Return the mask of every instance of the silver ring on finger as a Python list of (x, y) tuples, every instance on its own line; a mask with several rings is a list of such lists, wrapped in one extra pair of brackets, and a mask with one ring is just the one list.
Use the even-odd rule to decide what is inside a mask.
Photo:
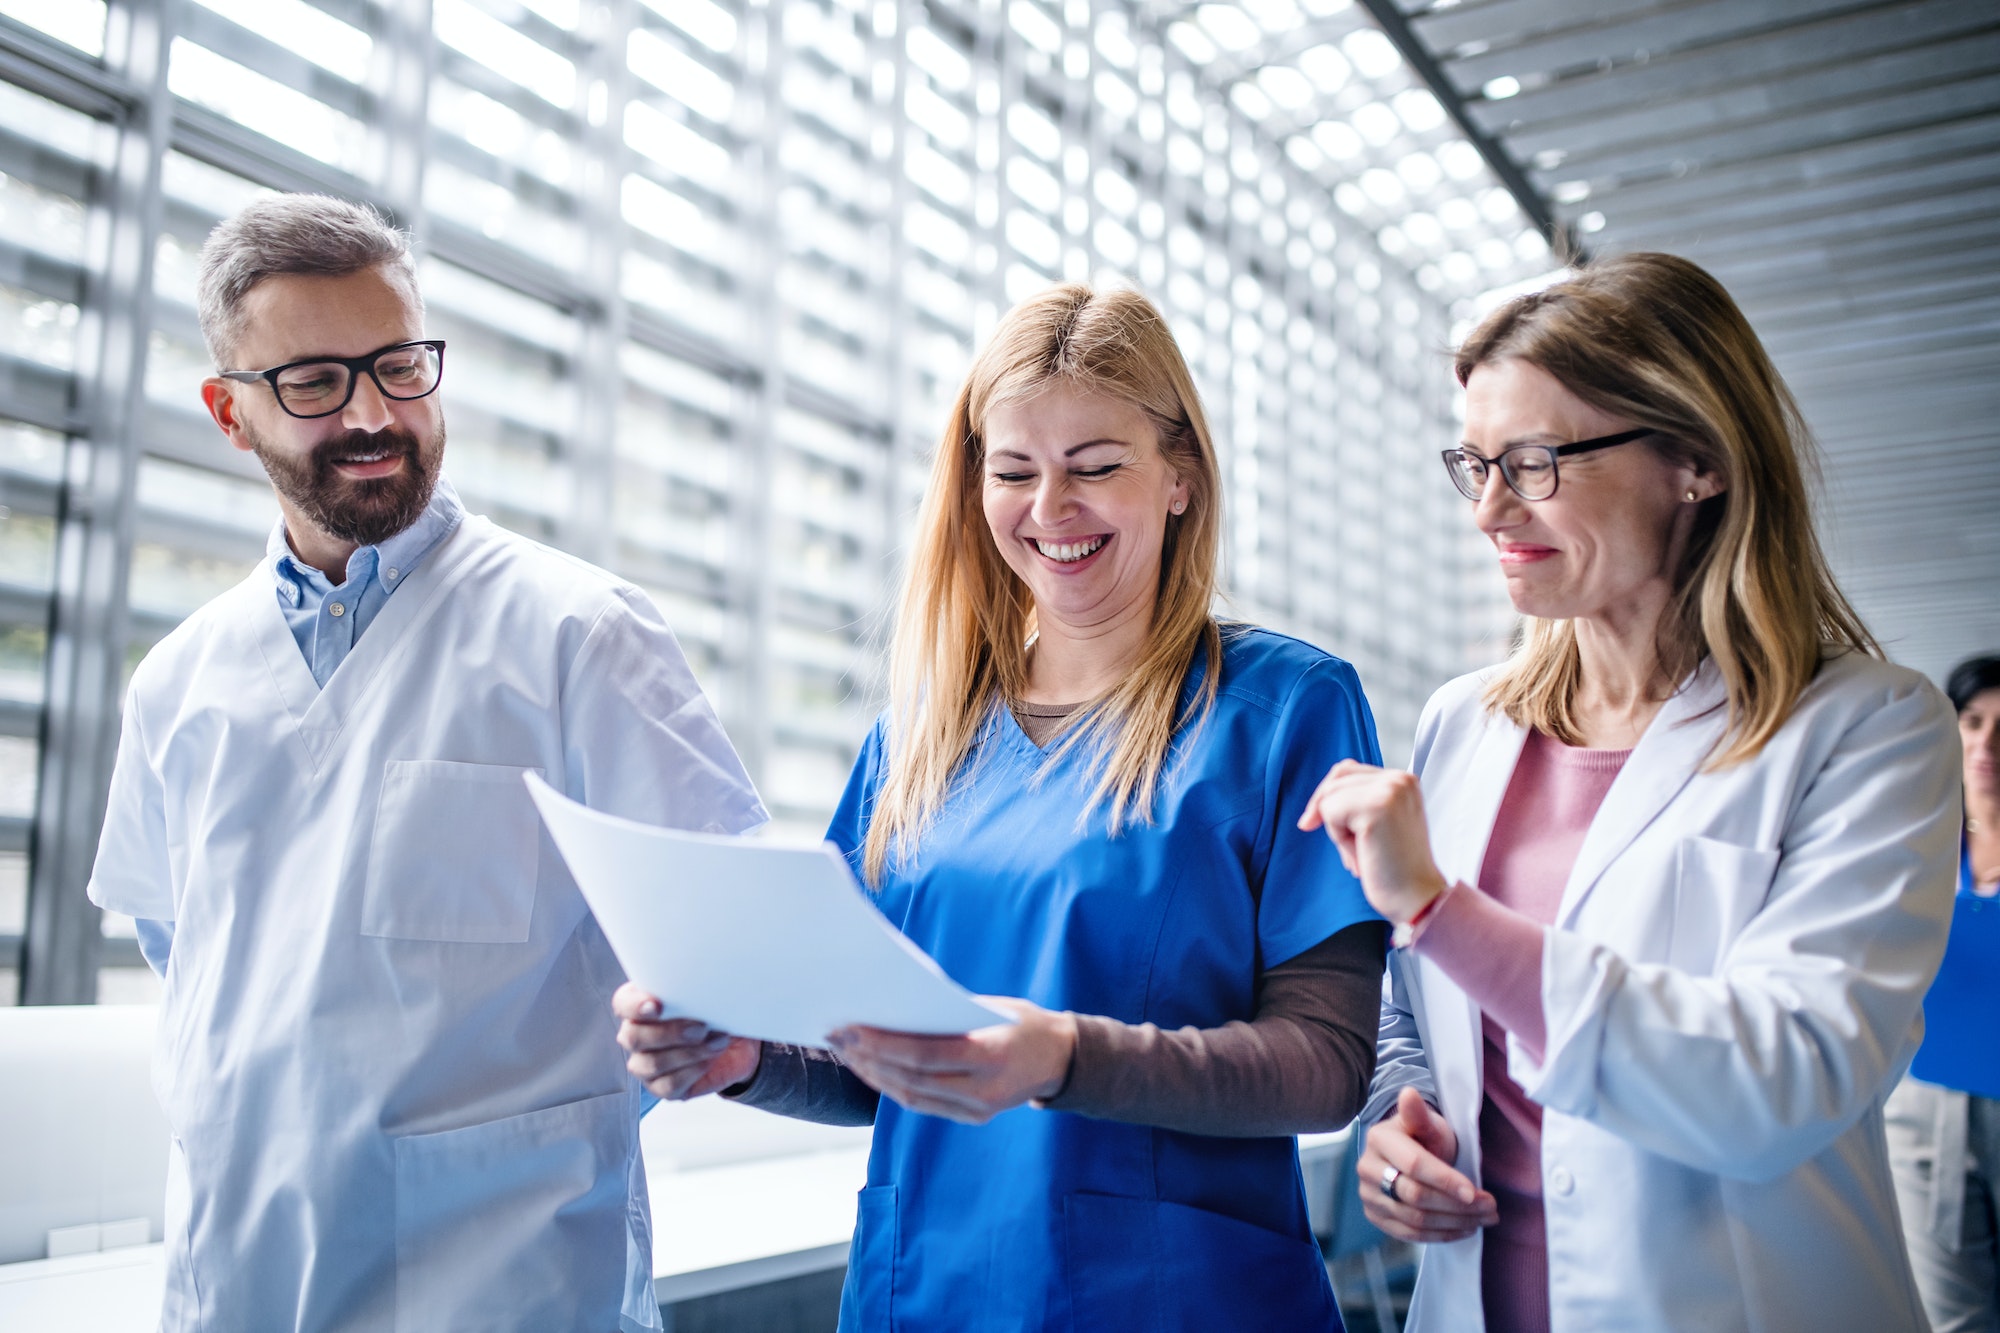
[(1393, 1165), (1387, 1165), (1384, 1170), (1379, 1182), (1379, 1189), (1383, 1195), (1393, 1200), (1398, 1198), (1396, 1191), (1396, 1185), (1398, 1181), (1405, 1173), (1399, 1168)]

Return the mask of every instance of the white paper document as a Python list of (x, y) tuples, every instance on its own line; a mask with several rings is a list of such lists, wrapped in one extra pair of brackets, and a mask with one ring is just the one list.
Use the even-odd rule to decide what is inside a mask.
[(955, 1034), (1013, 1019), (974, 998), (888, 922), (858, 884), (844, 858), (829, 844), (803, 848), (736, 836), (698, 834), (648, 825), (590, 810), (528, 774), (529, 791), (587, 902), (631, 980), (661, 1000), (665, 1014), (693, 1017), (734, 1035), (819, 1047), (834, 1029), (854, 1024), (926, 1034)]

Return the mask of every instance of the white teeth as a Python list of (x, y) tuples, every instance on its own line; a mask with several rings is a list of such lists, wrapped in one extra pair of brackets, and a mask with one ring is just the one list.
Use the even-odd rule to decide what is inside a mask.
[(1096, 552), (1108, 539), (1102, 535), (1079, 542), (1067, 543), (1052, 543), (1034, 539), (1038, 550), (1048, 558), (1065, 563), (1078, 561)]

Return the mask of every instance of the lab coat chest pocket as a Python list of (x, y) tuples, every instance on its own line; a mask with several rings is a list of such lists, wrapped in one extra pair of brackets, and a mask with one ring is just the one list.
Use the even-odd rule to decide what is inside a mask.
[(519, 943), (529, 939), (538, 871), (540, 824), (521, 776), (538, 768), (437, 760), (398, 760), (386, 764), (380, 791), (361, 908), (361, 934), (392, 939), (471, 943)]
[(1699, 975), (1715, 974), (1733, 941), (1762, 906), (1776, 872), (1780, 852), (1747, 847), (1696, 835), (1678, 843), (1671, 943), (1668, 961), (1674, 967)]

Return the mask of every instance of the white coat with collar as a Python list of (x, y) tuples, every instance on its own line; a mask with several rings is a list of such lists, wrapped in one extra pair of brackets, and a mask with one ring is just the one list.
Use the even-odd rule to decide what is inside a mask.
[[(1540, 1107), (1552, 1333), (1695, 1329), (1755, 1333), (1926, 1329), (1903, 1245), (1884, 1141), (1882, 1106), (1921, 1037), (1920, 1001), (1941, 959), (1951, 912), (1961, 797), (1956, 729), (1950, 704), (1919, 674), (1853, 652), (1829, 657), (1782, 728), (1753, 760), (1714, 771), (1701, 767), (1726, 726), (1723, 685), (1711, 662), (1664, 706), (1628, 759), (1588, 829), (1545, 944), (1540, 988), (1548, 1042), (1540, 1062), (1510, 1038), (1508, 1073)], [(1483, 1047), (1480, 1010), (1432, 960), (1399, 951), (1386, 985), (1379, 1069), (1364, 1125), (1388, 1112), (1400, 1087), (1414, 1084), (1438, 1105), (1458, 1137), (1458, 1169), (1478, 1180)], [(1436, 858), (1445, 878), (1473, 885), (1526, 732), (1482, 704), (1488, 672), (1450, 682), (1427, 705), (1412, 764), (1421, 780)], [(1408, 1326), (1415, 1333), (1481, 1333), (1481, 1239), (1426, 1247)]]
[(163, 989), (154, 1079), (173, 1134), (162, 1333), (531, 1333), (657, 1329), (650, 1222), (637, 1134), (642, 1096), (614, 1040), (608, 1001), (624, 974), (533, 810), (522, 776), (530, 771), (596, 809), (679, 827), (735, 832), (764, 821), (764, 810), (666, 626), (636, 587), (469, 516), (413, 571), (321, 689), (277, 606), (267, 566), (192, 616), (148, 655), (134, 676), (90, 896), (103, 906), (176, 926)]

